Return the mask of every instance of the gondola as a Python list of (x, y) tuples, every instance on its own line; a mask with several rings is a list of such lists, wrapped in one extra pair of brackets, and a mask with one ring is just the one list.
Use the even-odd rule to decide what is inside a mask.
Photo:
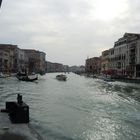
[(35, 74), (27, 75), (29, 74), (23, 73), (17, 73), (17, 76), (16, 76), (18, 80), (22, 81), (31, 82), (38, 80), (38, 76)]
[(32, 82), (39, 79), (38, 78), (38, 77), (33, 78), (29, 78), (28, 76), (26, 77), (18, 77), (18, 80), (22, 81), (26, 81), (29, 82), (27, 81)]

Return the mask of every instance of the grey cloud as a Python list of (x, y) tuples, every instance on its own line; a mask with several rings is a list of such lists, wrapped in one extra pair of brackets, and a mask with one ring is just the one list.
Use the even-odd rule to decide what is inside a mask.
[(93, 14), (94, 10), (94, 0), (73, 0), (69, 1), (65, 0), (26, 0), (22, 1), (16, 0), (5, 0), (3, 3), (2, 8), (0, 12), (0, 31), (1, 29), (0, 38), (0, 43), (9, 43), (18, 44), (22, 48), (32, 48), (39, 49), (46, 52), (47, 56), (47, 60), (51, 61), (62, 62), (66, 64), (84, 64), (87, 56), (92, 57), (101, 55), (101, 51), (113, 47), (113, 43), (126, 32), (140, 32), (139, 23), (140, 25), (139, 14), (140, 3), (139, 0), (130, 1), (132, 0), (127, 0), (128, 10), (119, 17), (107, 22), (105, 21), (95, 19)]

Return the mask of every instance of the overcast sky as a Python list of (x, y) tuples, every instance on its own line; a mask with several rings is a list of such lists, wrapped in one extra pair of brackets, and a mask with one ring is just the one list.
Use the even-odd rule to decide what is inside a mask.
[(119, 38), (122, 37), (125, 32), (140, 33), (140, 0), (3, 0), (2, 6), (0, 10), (0, 43), (8, 43), (17, 45), (21, 48), (31, 49), (35, 49), (46, 52), (46, 60), (53, 62), (59, 62), (64, 64), (73, 65), (80, 65), (85, 64), (85, 59), (88, 57), (100, 56), (102, 51), (109, 48), (113, 47), (114, 42)]

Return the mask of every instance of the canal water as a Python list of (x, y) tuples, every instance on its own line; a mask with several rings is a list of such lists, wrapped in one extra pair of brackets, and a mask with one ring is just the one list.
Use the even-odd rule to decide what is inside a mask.
[(46, 140), (140, 140), (140, 84), (129, 83), (119, 82), (114, 82), (110, 83), (97, 79), (88, 78), (71, 73), (67, 74), (68, 80), (65, 82), (59, 81), (55, 79), (56, 73), (51, 74), (47, 74), (39, 78), (38, 82), (21, 82), (13, 77), (4, 79), (0, 79), (0, 109), (4, 106), (5, 101), (16, 100), (16, 94), (19, 93), (23, 95), (23, 99), (26, 103), (30, 105), (30, 112), (31, 124), (42, 136)]

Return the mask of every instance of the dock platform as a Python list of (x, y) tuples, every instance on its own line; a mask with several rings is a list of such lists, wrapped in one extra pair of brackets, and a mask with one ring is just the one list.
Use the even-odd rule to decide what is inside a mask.
[(0, 140), (43, 140), (42, 138), (33, 127), (32, 128), (29, 122), (29, 109), (28, 105), (27, 105), (22, 101), (22, 97), (19, 93), (17, 97), (17, 102), (6, 102), (6, 108), (4, 109), (0, 109)]
[(7, 113), (0, 113), (0, 140), (43, 140), (39, 134), (29, 125), (31, 124), (22, 123), (24, 124), (15, 124), (11, 123), (11, 120), (10, 122), (9, 117)]

